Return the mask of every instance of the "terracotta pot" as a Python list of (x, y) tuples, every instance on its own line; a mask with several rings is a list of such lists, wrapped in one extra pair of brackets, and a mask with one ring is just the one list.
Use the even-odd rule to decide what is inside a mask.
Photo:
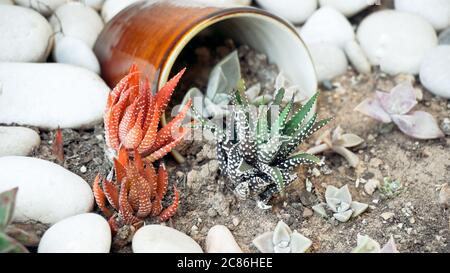
[(103, 77), (110, 86), (115, 85), (126, 73), (132, 63), (137, 63), (141, 70), (152, 80), (153, 86), (159, 88), (167, 81), (173, 65), (178, 56), (191, 39), (205, 29), (214, 29), (233, 39), (237, 43), (246, 44), (255, 49), (266, 54), (270, 61), (278, 65), (279, 69), (283, 71), (292, 83), (301, 86), (306, 98), (311, 96), (317, 91), (317, 81), (312, 61), (306, 47), (298, 35), (294, 27), (284, 20), (265, 11), (249, 7), (224, 7), (207, 5), (185, 0), (168, 0), (154, 3), (156, 1), (141, 1), (127, 8), (114, 17), (106, 26), (96, 42), (95, 51), (100, 61)]

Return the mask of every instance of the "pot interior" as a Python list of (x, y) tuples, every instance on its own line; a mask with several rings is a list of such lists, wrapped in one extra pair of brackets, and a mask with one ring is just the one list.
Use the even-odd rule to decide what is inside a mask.
[(280, 70), (286, 75), (292, 84), (298, 85), (302, 88), (303, 95), (307, 98), (311, 97), (317, 90), (317, 80), (312, 60), (306, 47), (295, 31), (295, 29), (280, 19), (270, 16), (253, 12), (244, 12), (242, 13), (232, 13), (211, 18), (195, 27), (183, 37), (173, 50), (163, 68), (159, 82), (159, 88), (167, 81), (169, 77), (177, 73), (174, 68), (178, 68), (180, 65), (175, 65), (179, 56), (193, 55), (196, 52), (185, 52), (193, 49), (192, 44), (198, 43), (197, 38), (203, 36), (230, 38), (238, 45), (247, 45), (256, 50), (267, 55), (269, 62), (276, 64)]

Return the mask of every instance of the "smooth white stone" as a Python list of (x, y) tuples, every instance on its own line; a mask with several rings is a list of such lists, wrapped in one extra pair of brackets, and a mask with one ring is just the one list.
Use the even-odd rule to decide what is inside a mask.
[(345, 17), (335, 9), (331, 7), (322, 7), (313, 14), (306, 22), (299, 32), (301, 37), (305, 42), (306, 44), (325, 43), (333, 44), (341, 48), (343, 48), (347, 42), (355, 39), (355, 34), (353, 28), (347, 18)]
[(362, 21), (358, 29), (357, 34), (358, 40), (372, 65), (379, 65), (382, 71), (389, 74), (394, 75), (402, 73), (418, 74), (421, 62), (427, 51), (435, 47), (438, 41), (436, 33), (431, 24), (421, 17), (417, 15), (391, 10), (385, 10), (373, 13)]
[(111, 231), (108, 222), (100, 215), (93, 213), (86, 213), (73, 216), (60, 221), (49, 228), (44, 234), (39, 244), (38, 253), (109, 253), (111, 245)]
[(22, 127), (12, 127), (0, 126), (0, 157), (5, 156), (26, 156), (30, 154), (34, 149), (40, 145), (40, 136), (33, 130), (28, 128)]
[(35, 126), (48, 129), (65, 128), (90, 128), (102, 121), (103, 114), (110, 89), (98, 75), (86, 69), (70, 65), (53, 63), (38, 64), (26, 63), (0, 63), (0, 81), (2, 88), (0, 95), (0, 123), (10, 124), (14, 123), (24, 125)]
[(101, 10), (103, 5), (105, 1), (106, 0), (79, 0), (84, 4), (89, 6), (97, 11), (99, 11)]
[(316, 71), (319, 82), (332, 79), (338, 76), (345, 74), (347, 69), (348, 63), (346, 57), (344, 53), (340, 48), (335, 46), (331, 44), (313, 44), (308, 46), (309, 50), (311, 54)]
[(172, 228), (160, 225), (148, 225), (139, 229), (135, 234), (132, 240), (132, 249), (134, 253), (203, 253), (201, 248), (192, 238), (181, 232)]
[(436, 95), (446, 98), (450, 98), (450, 45), (443, 45), (437, 47), (429, 52), (425, 57), (420, 70), (420, 79), (422, 84), (431, 92)]
[[(96, 11), (90, 7), (78, 2), (70, 2), (59, 7), (55, 12), (50, 19), (50, 22), (55, 32), (62, 32), (63, 36), (68, 36), (79, 39), (87, 44), (91, 48), (93, 48), (99, 34), (102, 30), (104, 25), (102, 19)], [(56, 43), (58, 43), (58, 39), (56, 39)]]
[(241, 249), (237, 243), (234, 237), (228, 228), (222, 225), (216, 225), (211, 228), (208, 233), (206, 240), (206, 253), (242, 253)]
[(330, 6), (336, 9), (344, 15), (348, 17), (350, 17), (375, 4), (376, 0), (323, 0), (319, 0), (320, 6)]
[[(101, 11), (101, 15), (105, 23), (112, 19), (114, 16), (124, 9), (130, 5), (139, 1), (141, 0), (106, 0), (103, 6)], [(158, 2), (154, 0), (153, 0), (153, 2)]]
[(45, 61), (53, 45), (52, 28), (44, 17), (33, 10), (26, 8), (10, 5), (2, 5), (0, 9), (0, 62), (41, 62)]
[(11, 5), (13, 5), (14, 4), (12, 0), (0, 0), (0, 4)]
[(16, 4), (25, 7), (33, 9), (45, 16), (49, 16), (50, 15), (60, 6), (68, 2), (73, 1), (71, 0), (14, 0)]
[(87, 182), (77, 175), (54, 163), (36, 158), (14, 156), (0, 157), (0, 192), (19, 187), (14, 214), (14, 221), (21, 222), (32, 220), (47, 224), (53, 224), (68, 217), (91, 211), (93, 207), (94, 200), (91, 188)]
[(347, 42), (344, 48), (345, 53), (348, 59), (353, 66), (359, 73), (364, 74), (369, 74), (371, 71), (371, 67), (370, 63), (360, 45), (354, 40)]
[(84, 42), (78, 39), (66, 36), (58, 40), (54, 48), (53, 53), (53, 57), (56, 62), (61, 63), (69, 64), (77, 66), (83, 67), (97, 74), (100, 74), (100, 65), (97, 58), (92, 49), (87, 46)]
[(448, 0), (395, 0), (395, 9), (397, 10), (419, 15), (426, 19), (427, 21), (431, 23), (436, 30), (441, 30), (449, 26), (450, 26), (450, 1)]
[(282, 17), (295, 24), (301, 24), (316, 10), (318, 5), (317, 0), (304, 0), (300, 1), (296, 0), (256, 0), (257, 3), (263, 8), (281, 17)]

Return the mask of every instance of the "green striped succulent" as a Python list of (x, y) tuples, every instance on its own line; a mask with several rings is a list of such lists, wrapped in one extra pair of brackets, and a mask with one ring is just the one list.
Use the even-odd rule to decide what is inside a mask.
[(294, 113), (294, 104), (292, 100), (283, 107), (281, 105), (285, 93), (284, 89), (280, 89), (273, 100), (269, 105), (253, 106), (248, 100), (244, 92), (236, 90), (231, 96), (232, 109), (233, 117), (227, 119), (226, 125), (224, 130), (208, 122), (193, 107), (193, 112), (197, 119), (206, 127), (210, 129), (215, 133), (217, 144), (217, 151), (220, 170), (231, 181), (238, 196), (244, 199), (250, 197), (257, 197), (259, 208), (271, 208), (267, 204), (274, 195), (283, 192), (287, 186), (297, 178), (294, 169), (303, 164), (317, 164), (321, 161), (311, 154), (303, 153), (295, 153), (299, 145), (311, 135), (328, 123), (331, 119), (326, 119), (318, 121), (316, 112), (311, 117), (310, 113), (318, 97), (318, 92), (302, 107)]

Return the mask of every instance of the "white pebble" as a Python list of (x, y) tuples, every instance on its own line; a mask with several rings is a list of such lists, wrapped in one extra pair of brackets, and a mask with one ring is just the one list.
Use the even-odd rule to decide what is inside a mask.
[(395, 9), (401, 11), (407, 12), (421, 16), (425, 19), (431, 23), (436, 30), (441, 30), (449, 26), (450, 26), (450, 1), (448, 0), (395, 0)]
[(38, 253), (109, 253), (111, 245), (111, 231), (108, 222), (100, 215), (92, 213), (87, 213), (70, 217), (58, 222), (49, 228), (44, 234), (39, 244)]
[(222, 225), (216, 225), (211, 228), (208, 232), (206, 240), (206, 253), (242, 253), (241, 249), (235, 240), (234, 237), (228, 228)]
[(77, 175), (54, 163), (47, 161), (35, 158), (15, 156), (9, 156), (5, 157), (0, 157), (0, 192), (19, 187), (13, 221), (22, 222), (32, 220), (47, 224), (53, 224), (68, 217), (88, 212), (92, 210), (94, 200), (91, 188), (87, 182)]
[[(101, 15), (104, 21), (104, 22), (108, 22), (110, 20), (121, 11), (130, 5), (139, 1), (141, 0), (106, 0), (103, 6), (101, 11)], [(152, 2), (157, 2), (157, 0), (152, 0)]]
[(435, 48), (427, 53), (421, 65), (420, 74), (420, 78), (421, 82), (429, 91), (438, 96), (446, 98), (450, 98), (450, 45), (443, 45)]
[(51, 50), (53, 44), (52, 29), (46, 19), (41, 15), (33, 10), (21, 7), (9, 5), (2, 5), (0, 9), (0, 62), (42, 62), (46, 60)]
[(371, 71), (371, 66), (364, 52), (359, 44), (354, 40), (353, 40), (346, 43), (344, 48), (346, 55), (348, 58), (350, 62), (356, 70), (357, 71), (362, 74), (369, 74)]
[(50, 23), (56, 33), (62, 33), (63, 35), (57, 36), (56, 43), (58, 43), (58, 37), (67, 36), (79, 39), (92, 49), (99, 34), (102, 30), (104, 25), (102, 19), (96, 11), (88, 6), (78, 2), (70, 2), (59, 7), (50, 19)]
[(301, 24), (316, 10), (318, 5), (317, 0), (304, 0), (300, 1), (296, 0), (256, 0), (257, 3), (263, 8), (281, 17), (282, 17), (295, 24)]
[(391, 10), (385, 10), (373, 13), (364, 19), (359, 26), (357, 33), (358, 40), (372, 65), (379, 65), (382, 71), (389, 74), (394, 75), (401, 73), (418, 74), (421, 63), (427, 51), (433, 48), (437, 45), (437, 35), (430, 23), (424, 19), (417, 15)]
[(344, 0), (319, 0), (321, 6), (330, 6), (336, 9), (346, 16), (350, 17), (371, 6), (375, 4), (376, 0), (350, 0), (352, 1)]
[(148, 225), (139, 229), (135, 234), (132, 240), (132, 249), (134, 253), (203, 253), (201, 248), (192, 238), (181, 232), (172, 228), (160, 225)]
[(346, 57), (344, 53), (340, 48), (330, 44), (313, 44), (309, 46), (309, 50), (311, 54), (316, 71), (319, 83), (326, 80), (331, 80), (338, 76), (345, 74), (348, 64)]
[(65, 128), (90, 128), (102, 121), (107, 98), (110, 89), (97, 74), (82, 68), (69, 65), (53, 63), (38, 64), (26, 63), (0, 63), (0, 81), (3, 85), (0, 101), (0, 123), (10, 124), (14, 123), (24, 125), (35, 126), (48, 129)]
[(308, 45), (318, 43), (329, 43), (339, 47), (343, 48), (347, 42), (355, 39), (355, 34), (353, 28), (347, 18), (345, 17), (335, 9), (327, 6), (328, 7), (323, 7), (316, 11), (306, 22), (299, 32), (301, 37)]
[(50, 15), (60, 6), (72, 0), (14, 0), (16, 4), (25, 7), (33, 9), (45, 16), (49, 16)]
[(69, 36), (65, 36), (58, 40), (54, 48), (53, 53), (53, 57), (56, 62), (61, 63), (69, 64), (77, 66), (83, 67), (97, 74), (100, 74), (100, 65), (97, 58), (92, 49), (88, 47), (85, 43), (78, 39)]
[(26, 156), (30, 154), (33, 150), (40, 145), (41, 140), (39, 135), (33, 130), (28, 128), (22, 127), (10, 127), (0, 126), (0, 157), (5, 156)]

